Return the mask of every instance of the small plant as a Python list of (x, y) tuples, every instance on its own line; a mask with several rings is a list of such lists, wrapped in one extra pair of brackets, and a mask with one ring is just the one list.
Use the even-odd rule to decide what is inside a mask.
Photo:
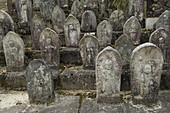
[(127, 13), (128, 9), (128, 6), (129, 0), (110, 0), (109, 3), (110, 6), (114, 6), (117, 10), (118, 9), (122, 10)]

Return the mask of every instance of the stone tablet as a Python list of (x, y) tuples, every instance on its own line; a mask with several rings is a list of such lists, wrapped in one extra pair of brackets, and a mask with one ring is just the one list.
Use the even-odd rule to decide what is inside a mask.
[(163, 54), (164, 62), (166, 64), (170, 64), (170, 33), (166, 30), (164, 28), (160, 28), (156, 30), (151, 34), (149, 42), (150, 42), (158, 46), (161, 50)]
[(31, 28), (32, 42), (32, 49), (39, 50), (40, 49), (39, 38), (41, 33), (45, 28), (45, 24), (43, 20), (44, 19), (42, 19), (37, 15), (35, 15), (32, 19), (31, 24)]
[(89, 35), (84, 36), (82, 39), (81, 39), (79, 44), (80, 52), (82, 58), (84, 69), (94, 69), (95, 65), (95, 60), (97, 55), (99, 51), (99, 43), (96, 37)]
[(75, 17), (71, 14), (66, 18), (65, 22), (64, 27), (65, 40), (67, 48), (68, 47), (78, 47), (78, 46), (80, 39), (80, 24), (76, 17)]
[(123, 26), (124, 26), (126, 20), (125, 15), (123, 11), (118, 9), (118, 10), (113, 11), (110, 16), (109, 20), (112, 25), (113, 31), (119, 31), (123, 30)]
[(28, 66), (26, 70), (27, 87), (28, 94), (30, 103), (34, 103), (39, 104), (49, 103), (53, 102), (55, 97), (54, 90), (54, 84), (52, 78), (52, 74), (49, 67), (43, 60), (37, 59), (32, 61), (31, 61)]
[(15, 33), (11, 31), (4, 37), (3, 41), (3, 45), (5, 57), (7, 66), (7, 70), (10, 71), (21, 71), (24, 67), (24, 57), (25, 53), (24, 52), (24, 43), (20, 36)]
[(135, 16), (133, 16), (127, 20), (124, 25), (123, 30), (124, 34), (128, 35), (131, 39), (133, 41), (134, 45), (136, 45), (140, 44), (141, 29), (141, 26), (138, 20)]
[(14, 24), (13, 20), (9, 14), (2, 10), (0, 10), (0, 50), (3, 50), (3, 42), (2, 44), (4, 36), (10, 31), (14, 31)]
[(64, 12), (60, 7), (56, 5), (52, 13), (52, 21), (53, 27), (57, 33), (61, 33), (64, 32), (64, 28), (65, 14)]
[(111, 45), (112, 35), (112, 33), (113, 29), (112, 31), (112, 26), (108, 20), (105, 20), (103, 21), (98, 25), (97, 30), (97, 36), (99, 43), (100, 47), (105, 47), (109, 45)]
[(131, 70), (131, 85), (132, 99), (134, 104), (143, 104), (148, 105), (153, 104), (158, 102), (158, 93), (160, 84), (162, 68), (163, 64), (163, 56), (161, 50), (155, 45), (151, 43), (145, 43), (135, 48), (132, 53), (131, 60), (130, 68)]
[(157, 22), (156, 23), (156, 29), (160, 28), (161, 27), (165, 28), (166, 30), (170, 32), (170, 11), (167, 10), (161, 14)]
[(81, 30), (83, 31), (90, 32), (91, 30), (91, 32), (96, 30), (97, 24), (96, 16), (93, 11), (89, 10), (87, 10), (83, 13), (81, 23)]
[(57, 0), (57, 5), (61, 7), (62, 8), (70, 7), (69, 6), (69, 0)]
[(107, 0), (98, 0), (99, 4), (98, 2), (99, 6), (99, 10), (100, 8), (99, 13), (99, 17), (102, 18), (106, 18), (108, 15), (108, 13), (107, 10), (109, 2), (108, 4), (109, 1)]
[(118, 38), (115, 43), (116, 49), (120, 54), (122, 58), (122, 65), (125, 66), (130, 64), (130, 60), (131, 54), (135, 47), (133, 44), (132, 39), (131, 41), (130, 37), (125, 34), (124, 34)]
[(141, 23), (143, 21), (144, 17), (144, 0), (129, 0), (129, 16), (135, 16)]
[(40, 47), (42, 55), (42, 57), (47, 63), (50, 67), (55, 69), (59, 69), (60, 59), (60, 43), (58, 34), (56, 32), (49, 28), (47, 28), (44, 30), (43, 31), (40, 36), (39, 43), (40, 41)]
[(97, 94), (97, 102), (100, 103), (110, 103), (108, 104), (116, 103), (120, 102), (120, 88), (121, 80), (122, 66), (122, 62), (121, 57), (117, 50), (113, 49), (112, 47), (108, 46), (99, 53), (96, 59), (96, 76)]
[(17, 12), (19, 20), (20, 25), (25, 26), (29, 26), (27, 25), (31, 23), (28, 22), (30, 22), (33, 16), (32, 5), (32, 4), (31, 0), (16, 0), (16, 4)]
[(46, 20), (50, 20), (51, 19), (51, 15), (54, 8), (56, 6), (55, 1), (56, 0), (40, 0), (40, 2), (39, 7), (40, 5), (40, 10), (42, 17)]
[(84, 10), (83, 4), (78, 0), (75, 0), (72, 5), (71, 10), (71, 14), (78, 18), (81, 18), (82, 14), (83, 14)]

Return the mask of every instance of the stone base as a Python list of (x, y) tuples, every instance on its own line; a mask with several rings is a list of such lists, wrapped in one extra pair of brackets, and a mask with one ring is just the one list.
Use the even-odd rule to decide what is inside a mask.
[(97, 97), (97, 103), (101, 103), (112, 104), (116, 104), (120, 103), (120, 95), (118, 94), (116, 95), (115, 93), (115, 95), (111, 97), (101, 96)]
[(26, 74), (25, 76), (26, 72), (24, 71), (22, 72), (8, 72), (6, 75), (5, 81), (6, 87), (13, 88), (11, 89), (18, 90), (26, 90), (27, 83), (26, 80)]
[(139, 95), (140, 96), (136, 96), (132, 97), (133, 104), (136, 104), (134, 105), (138, 104), (142, 104), (147, 106), (150, 105), (154, 104), (158, 102), (158, 98), (153, 98), (155, 97), (150, 98), (146, 98), (142, 97)]
[(61, 89), (66, 90), (94, 90), (95, 88), (96, 81), (95, 74), (95, 70), (86, 70), (79, 68), (71, 68), (73, 69), (68, 69), (61, 73), (61, 75), (59, 77), (61, 85)]
[(82, 65), (82, 60), (80, 54), (79, 48), (73, 48), (69, 47), (71, 48), (68, 47), (63, 49), (60, 51), (60, 62), (64, 64), (65, 65), (73, 64), (74, 65)]

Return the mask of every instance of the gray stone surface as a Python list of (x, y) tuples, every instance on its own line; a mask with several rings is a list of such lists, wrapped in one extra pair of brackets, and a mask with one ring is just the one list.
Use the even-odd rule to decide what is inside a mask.
[(96, 71), (96, 81), (97, 97), (96, 96), (98, 104), (99, 103), (116, 103), (120, 102), (120, 86), (121, 82), (122, 66), (122, 60), (120, 55), (117, 50), (112, 48), (113, 47), (107, 46), (109, 47), (104, 48), (98, 55), (96, 59), (96, 63), (95, 67)]
[(154, 29), (154, 26), (158, 19), (159, 18), (154, 17), (156, 18), (146, 18), (146, 24), (145, 22), (146, 29)]
[(119, 31), (123, 30), (123, 27), (126, 21), (126, 17), (123, 11), (118, 9), (118, 10), (113, 11), (110, 16), (109, 20), (112, 25), (113, 30), (115, 31)]
[(78, 18), (82, 18), (81, 17), (84, 11), (84, 8), (82, 2), (78, 1), (80, 0), (75, 0), (72, 5), (71, 10), (71, 14)]
[(13, 20), (9, 14), (2, 10), (0, 10), (0, 50), (4, 49), (3, 48), (3, 40), (6, 34), (10, 31), (14, 31), (14, 24)]
[(43, 59), (46, 61), (50, 68), (59, 69), (60, 61), (60, 42), (58, 34), (53, 30), (49, 28), (45, 28), (47, 29), (44, 29), (40, 36), (39, 43), (40, 41), (40, 48), (42, 56), (42, 60)]
[(33, 16), (32, 6), (32, 2), (29, 0), (16, 0), (17, 15), (18, 15), (20, 26), (24, 26), (24, 27), (28, 26), (28, 25), (30, 22)]
[(78, 47), (78, 46), (80, 39), (80, 24), (76, 17), (74, 17), (71, 13), (66, 19), (64, 25), (64, 30), (65, 38), (66, 46), (69, 47)]
[(145, 105), (153, 104), (158, 102), (158, 94), (160, 83), (162, 70), (163, 64), (163, 55), (160, 49), (155, 45), (151, 43), (145, 43), (135, 48), (132, 53), (131, 60), (130, 68), (131, 70), (131, 85), (132, 99), (134, 104), (147, 104)]
[(61, 7), (62, 8), (70, 7), (69, 6), (69, 0), (57, 0), (57, 5)]
[(31, 23), (31, 29), (32, 43), (32, 49), (37, 50), (41, 49), (40, 48), (40, 45), (39, 40), (41, 32), (45, 29), (46, 25), (45, 27), (45, 22), (42, 20), (44, 19), (42, 19), (37, 15), (36, 15), (32, 18)]
[(54, 102), (55, 95), (54, 92), (54, 85), (52, 77), (52, 72), (51, 72), (49, 67), (45, 62), (44, 60), (36, 59), (32, 61), (31, 61), (28, 66), (26, 70), (27, 89), (29, 97), (29, 99), (30, 103), (34, 103), (38, 104), (43, 103), (49, 103)]
[(62, 10), (57, 4), (53, 10), (52, 15), (52, 21), (53, 27), (57, 33), (61, 33), (64, 32), (64, 26), (65, 18), (65, 14), (63, 10)]
[(81, 30), (83, 31), (90, 32), (91, 30), (91, 32), (96, 30), (97, 24), (96, 16), (92, 10), (87, 10), (83, 13), (81, 23)]
[(26, 78), (25, 71), (21, 71), (23, 72), (9, 72), (6, 74), (5, 83), (6, 87), (8, 88), (12, 88), (14, 90), (26, 90), (27, 85), (26, 80)]
[(63, 71), (59, 77), (61, 85), (61, 89), (66, 90), (95, 90), (96, 88), (95, 89), (96, 83), (95, 74), (95, 70), (85, 70), (81, 68), (69, 68), (71, 69), (67, 69)]
[(125, 66), (130, 64), (130, 60), (131, 54), (133, 50), (135, 47), (133, 44), (132, 39), (131, 41), (130, 37), (125, 34), (124, 34), (118, 38), (115, 43), (116, 48), (120, 54), (122, 58), (122, 65)]
[(39, 3), (40, 7), (40, 11), (42, 16), (45, 20), (50, 20), (51, 19), (51, 15), (54, 8), (56, 4), (55, 5), (55, 0), (40, 0), (40, 5)]
[(40, 0), (33, 0), (33, 9), (37, 11), (41, 10), (40, 9)]
[(85, 8), (90, 9), (94, 9), (98, 8), (98, 0), (79, 0), (83, 3), (84, 7)]
[(144, 17), (144, 0), (129, 0), (129, 16), (135, 16), (141, 23), (143, 21)]
[(170, 33), (166, 30), (164, 28), (160, 28), (156, 30), (151, 34), (149, 41), (150, 42), (158, 46), (161, 50), (163, 54), (164, 63), (166, 64), (170, 64)]
[(125, 95), (122, 100), (122, 103), (118, 104), (98, 104), (96, 100), (90, 99), (83, 100), (82, 104), (81, 105), (80, 113), (169, 113), (170, 109), (169, 107), (170, 103), (170, 92), (168, 91), (164, 91), (159, 94), (160, 102), (158, 104), (154, 105), (146, 106), (138, 104), (139, 105), (134, 105), (131, 100), (129, 100), (130, 95)]
[[(42, 113), (76, 113), (78, 112), (79, 104), (79, 99), (81, 99), (77, 96), (68, 96), (60, 95), (56, 94), (56, 98), (54, 102), (50, 104), (46, 105), (45, 103), (45, 105), (41, 104), (42, 105), (29, 104), (28, 102), (20, 103), (16, 105), (9, 107), (1, 109), (0, 110), (1, 113), (23, 113), (21, 112), (28, 113), (37, 113), (35, 112)], [(21, 94), (21, 98), (24, 98), (23, 94), (22, 96)], [(11, 93), (13, 93), (12, 91)], [(3, 94), (2, 92), (1, 94)]]
[(160, 28), (161, 27), (165, 28), (166, 30), (170, 32), (170, 11), (167, 10), (163, 12), (160, 16), (157, 22), (156, 23), (156, 29)]
[(124, 34), (128, 35), (131, 39), (133, 41), (134, 45), (136, 45), (140, 44), (141, 29), (141, 26), (138, 20), (135, 16), (133, 16), (129, 18), (124, 25), (123, 30)]
[(109, 1), (107, 0), (98, 0), (98, 5), (100, 6), (98, 6), (100, 10), (99, 11), (99, 16), (98, 14), (99, 18), (107, 18), (108, 16), (108, 10), (107, 12)]
[(8, 71), (19, 71), (23, 69), (24, 65), (24, 57), (25, 53), (24, 48), (24, 43), (20, 36), (15, 33), (16, 32), (11, 31), (9, 32), (8, 33), (3, 40), (3, 46), (6, 60), (7, 68)]
[(113, 32), (112, 26), (108, 20), (105, 20), (101, 22), (97, 27), (97, 36), (99, 43), (100, 47), (105, 47), (111, 45), (112, 35), (112, 30)]
[(84, 36), (82, 39), (81, 39), (79, 44), (80, 52), (82, 59), (83, 63), (83, 67), (86, 69), (94, 69), (95, 65), (95, 61), (96, 57), (99, 52), (99, 43), (97, 38), (93, 36), (89, 35)]
[(61, 64), (67, 65), (71, 65), (69, 64), (74, 65), (76, 64), (77, 65), (81, 65), (82, 63), (82, 58), (81, 57), (79, 48), (75, 48), (67, 47), (69, 48), (65, 48), (60, 51), (60, 58)]

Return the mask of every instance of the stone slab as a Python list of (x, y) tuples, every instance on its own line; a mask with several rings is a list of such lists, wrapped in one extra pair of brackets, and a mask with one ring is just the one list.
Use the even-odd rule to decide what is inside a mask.
[(60, 63), (63, 63), (65, 65), (74, 64), (74, 65), (78, 64), (81, 65), (82, 64), (82, 60), (80, 54), (79, 48), (71, 48), (67, 47), (69, 48), (65, 48), (61, 50), (60, 51)]
[(70, 68), (72, 69), (68, 69), (62, 72), (60, 76), (59, 75), (61, 85), (61, 89), (66, 90), (81, 90), (79, 89), (84, 90), (94, 90), (95, 88), (96, 81), (95, 76), (95, 70), (85, 70), (81, 68)]
[(146, 22), (145, 23), (146, 29), (154, 29), (154, 26), (157, 21), (159, 18), (146, 18)]
[[(12, 104), (8, 102), (6, 102), (7, 105), (5, 106), (0, 107), (0, 112), (3, 113), (22, 113), (20, 112), (29, 113), (36, 113), (34, 112), (43, 113), (76, 113), (78, 112), (79, 102), (79, 97), (74, 96), (70, 96), (58, 95), (56, 93), (56, 97), (55, 102), (51, 103), (53, 104), (46, 105), (40, 104), (42, 105), (29, 104), (28, 100), (26, 97), (28, 97), (26, 93), (22, 93), (24, 94), (22, 96), (19, 92), (19, 95), (18, 92), (10, 92), (10, 93), (10, 94), (6, 94), (1, 94), (0, 99), (1, 100), (0, 105), (3, 104), (4, 104), (6, 98), (7, 101), (9, 97), (10, 96), (14, 96), (11, 99)], [(18, 98), (26, 98), (24, 101), (22, 101)], [(12, 94), (11, 93), (16, 93), (14, 94), (16, 95)], [(11, 106), (6, 106), (9, 105)]]
[(80, 113), (147, 113), (145, 112), (150, 113), (168, 113), (170, 109), (169, 107), (170, 103), (170, 92), (168, 91), (164, 91), (159, 94), (160, 100), (160, 101), (157, 105), (149, 106), (151, 107), (147, 106), (137, 105), (133, 105), (133, 103), (127, 98), (125, 98), (129, 96), (128, 95), (124, 98), (122, 99), (122, 103), (118, 104), (98, 104), (96, 100), (89, 99), (83, 100), (81, 110), (80, 108)]

